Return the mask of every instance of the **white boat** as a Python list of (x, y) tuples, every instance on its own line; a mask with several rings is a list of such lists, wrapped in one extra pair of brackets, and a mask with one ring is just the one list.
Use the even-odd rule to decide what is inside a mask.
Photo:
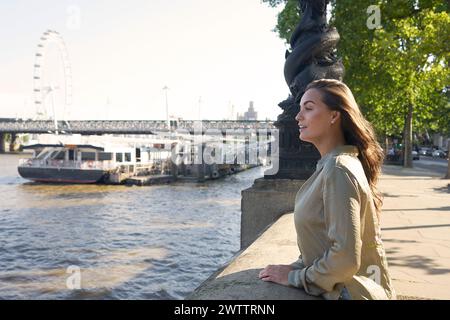
[(84, 184), (101, 182), (112, 173), (119, 172), (121, 168), (127, 168), (127, 173), (134, 174), (136, 171), (136, 167), (144, 168), (161, 161), (160, 153), (156, 152), (157, 148), (124, 148), (116, 147), (106, 148), (92, 145), (74, 144), (34, 144), (23, 148), (33, 150), (33, 156), (29, 159), (21, 159), (19, 162), (18, 171), (21, 176), (26, 179), (39, 182), (64, 183), (80, 183)]

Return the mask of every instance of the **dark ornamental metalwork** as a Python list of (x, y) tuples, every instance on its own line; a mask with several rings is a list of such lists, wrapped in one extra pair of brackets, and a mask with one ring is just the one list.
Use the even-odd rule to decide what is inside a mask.
[(284, 70), (284, 76), (290, 90), (290, 96), (278, 105), (284, 110), (279, 116), (275, 125), (279, 130), (280, 144), (279, 172), (275, 175), (266, 175), (265, 178), (272, 179), (306, 179), (314, 172), (317, 160), (320, 158), (320, 154), (312, 144), (299, 140), (299, 129), (295, 117), (299, 111), (299, 104), (307, 85), (314, 80), (325, 78), (343, 80), (344, 68), (341, 60), (336, 57), (336, 47), (340, 38), (337, 30), (327, 25), (326, 13), (329, 0), (299, 0), (299, 6), (302, 18), (292, 35), (290, 41), (291, 50), (286, 51), (286, 60)]

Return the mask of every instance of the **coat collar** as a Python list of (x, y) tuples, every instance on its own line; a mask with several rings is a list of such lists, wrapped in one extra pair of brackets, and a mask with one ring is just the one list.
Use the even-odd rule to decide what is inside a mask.
[(340, 155), (348, 155), (356, 157), (360, 154), (357, 147), (352, 145), (340, 145), (328, 153), (324, 155), (321, 159), (319, 159), (317, 163), (316, 170), (318, 170), (322, 169), (324, 165), (327, 161), (328, 160), (335, 156)]

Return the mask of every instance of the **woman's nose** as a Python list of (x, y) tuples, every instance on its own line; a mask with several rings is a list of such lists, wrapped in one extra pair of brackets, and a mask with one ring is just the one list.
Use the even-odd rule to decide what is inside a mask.
[(296, 116), (295, 119), (296, 121), (300, 121), (302, 118), (303, 117), (301, 113), (301, 109)]

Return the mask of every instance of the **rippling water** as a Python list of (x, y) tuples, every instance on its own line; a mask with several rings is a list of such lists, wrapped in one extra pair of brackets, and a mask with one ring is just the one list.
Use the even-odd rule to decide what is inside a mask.
[[(202, 183), (179, 183), (170, 185), (141, 187), (87, 185), (50, 185), (31, 183), (19, 177), (17, 173), (17, 162), (23, 155), (0, 155), (0, 299), (181, 299), (185, 297), (238, 251), (240, 243), (240, 211), (241, 191), (251, 186), (254, 180), (263, 176), (263, 168), (255, 168), (217, 181)], [(67, 269), (71, 266), (79, 267), (81, 272), (81, 290), (70, 290), (66, 282), (74, 277)]]

